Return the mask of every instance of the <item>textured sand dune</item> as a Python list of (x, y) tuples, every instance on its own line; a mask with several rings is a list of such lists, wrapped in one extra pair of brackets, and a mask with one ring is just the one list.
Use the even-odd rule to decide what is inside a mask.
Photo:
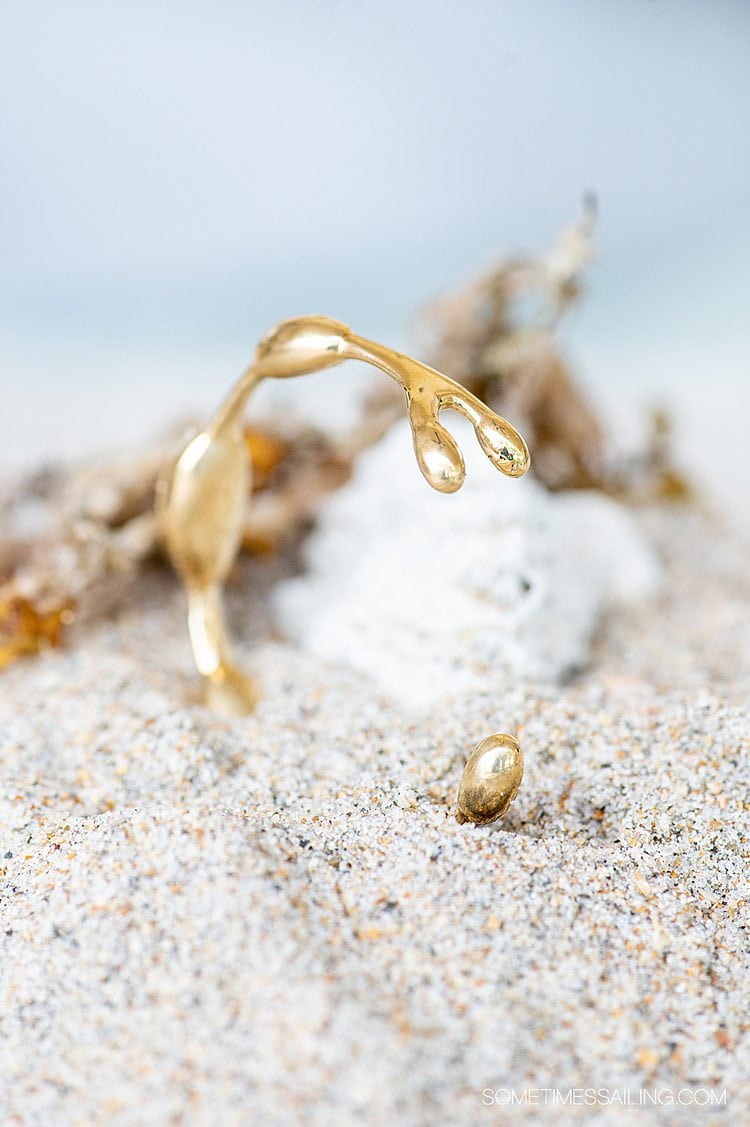
[[(590, 667), (573, 684), (505, 686), (493, 672), (415, 721), (363, 674), (326, 663), (265, 635), (268, 565), (245, 564), (231, 595), (232, 615), (264, 692), (259, 712), (247, 720), (221, 721), (189, 702), (194, 687), (180, 593), (169, 575), (154, 575), (119, 620), (91, 631), (70, 650), (10, 668), (0, 683), (2, 899), (0, 903), (0, 1102), (2, 1123), (64, 1124), (485, 1122), (503, 1119), (503, 1108), (483, 1106), (482, 1089), (661, 1087), (727, 1090), (726, 1122), (742, 1122), (750, 1112), (750, 958), (747, 939), (750, 765), (748, 577), (745, 545), (698, 512), (652, 511), (639, 518), (667, 569), (662, 592), (637, 610), (614, 612), (597, 639)], [(518, 731), (528, 764), (521, 793), (503, 823), (480, 830), (456, 825), (451, 810), (463, 758), (478, 739), (496, 729)], [(569, 1107), (532, 1113), (557, 1123), (593, 1112)], [(683, 1108), (678, 1122), (716, 1122), (717, 1111)], [(597, 1122), (622, 1122), (621, 1110), (598, 1109)], [(641, 1121), (664, 1122), (665, 1110), (640, 1110)]]

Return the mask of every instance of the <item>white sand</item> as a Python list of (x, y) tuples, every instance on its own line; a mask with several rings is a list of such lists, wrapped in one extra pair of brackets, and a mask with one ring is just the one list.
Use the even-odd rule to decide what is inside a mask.
[[(524, 1115), (482, 1105), (482, 1089), (541, 1087), (726, 1089), (728, 1106), (722, 1117), (688, 1106), (670, 1120), (664, 1108), (620, 1113), (617, 1108), (536, 1109), (529, 1116), (543, 1122), (746, 1122), (750, 1114), (750, 959), (747, 940), (750, 795), (750, 649), (748, 548), (701, 515), (665, 510), (640, 518), (667, 565), (667, 586), (652, 604), (615, 614), (597, 641), (590, 670), (566, 688), (529, 684), (503, 690), (480, 680), (415, 724), (360, 673), (324, 664), (268, 637), (267, 602), (273, 564), (246, 563), (231, 594), (232, 610), (249, 663), (262, 681), (263, 703), (254, 717), (228, 723), (188, 703), (194, 685), (180, 594), (170, 576), (155, 575), (117, 622), (91, 630), (73, 649), (10, 668), (0, 682), (2, 917), (0, 921), (0, 1122), (42, 1125), (440, 1123), (508, 1122)], [(498, 728), (518, 732), (527, 756), (522, 793), (503, 823), (480, 830), (456, 825), (451, 810), (463, 758), (478, 739)]]

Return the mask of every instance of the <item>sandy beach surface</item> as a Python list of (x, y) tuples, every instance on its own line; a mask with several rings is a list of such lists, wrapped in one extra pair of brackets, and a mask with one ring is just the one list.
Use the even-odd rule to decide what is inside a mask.
[[(750, 651), (748, 542), (701, 509), (670, 507), (636, 513), (666, 572), (660, 591), (636, 608), (611, 613), (602, 625), (587, 668), (567, 684), (508, 684), (493, 671), (415, 720), (363, 673), (309, 655), (273, 634), (267, 606), (279, 564), (245, 561), (232, 586), (229, 605), (244, 657), (262, 685), (262, 704), (247, 720), (220, 720), (198, 706), (179, 586), (165, 570), (152, 573), (114, 620), (93, 626), (68, 649), (12, 666), (0, 681), (0, 872), (0, 1119), (3, 1124), (247, 1124), (562, 1122), (745, 1122), (750, 1114), (750, 989), (748, 935), (750, 824)], [(456, 824), (452, 809), (463, 760), (477, 740), (497, 729), (517, 732), (527, 755), (523, 790), (503, 822), (481, 829)], [(683, 1106), (623, 1107), (617, 1089), (637, 1101), (642, 1090), (688, 1091)], [(546, 1088), (605, 1090), (594, 1107), (532, 1094)], [(503, 1105), (510, 1090), (527, 1104)]]

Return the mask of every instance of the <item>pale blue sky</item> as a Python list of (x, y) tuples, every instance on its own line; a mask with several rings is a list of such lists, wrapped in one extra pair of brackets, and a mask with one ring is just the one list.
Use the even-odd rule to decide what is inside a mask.
[(345, 317), (400, 324), (419, 297), (440, 288), (505, 246), (543, 245), (576, 208), (581, 191), (592, 186), (601, 196), (603, 263), (609, 274), (661, 273), (677, 262), (684, 282), (694, 259), (747, 250), (750, 191), (750, 4), (681, 0), (523, 0), (387, 0), (248, 3), (133, 0), (119, 2), (5, 3), (0, 51), (2, 279), (2, 324), (46, 332), (166, 335), (244, 333), (246, 321), (262, 323), (292, 309), (331, 308)]
[(163, 356), (167, 383), (171, 356), (194, 350), (244, 360), (259, 332), (282, 316), (320, 310), (353, 322), (363, 331), (401, 339), (417, 302), (459, 281), (505, 248), (545, 247), (590, 188), (599, 195), (601, 257), (592, 274), (591, 297), (568, 329), (577, 348), (614, 352), (630, 346), (684, 349), (720, 340), (741, 351), (750, 339), (750, 3), (713, 0), (276, 0), (272, 3), (180, 0), (0, 0), (0, 347), (4, 345), (3, 380), (29, 392), (41, 380), (75, 380), (73, 357), (96, 349), (102, 386), (129, 351)]

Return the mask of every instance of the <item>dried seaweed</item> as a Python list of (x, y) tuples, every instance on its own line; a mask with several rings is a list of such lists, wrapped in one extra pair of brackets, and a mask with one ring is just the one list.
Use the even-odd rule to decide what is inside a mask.
[(596, 214), (595, 198), (586, 196), (579, 220), (564, 230), (548, 255), (506, 257), (457, 293), (426, 305), (418, 324), (431, 364), (454, 375), (502, 414), (516, 421), (523, 431), (533, 453), (534, 474), (551, 490), (593, 488), (638, 500), (659, 496), (684, 497), (689, 489), (672, 465), (667, 434), (662, 420), (646, 430), (640, 455), (624, 464), (613, 453), (614, 446), (596, 409), (576, 382), (556, 336), (561, 317), (584, 293), (584, 271), (595, 255), (593, 236)]
[(45, 649), (57, 647), (62, 643), (63, 628), (73, 620), (74, 606), (71, 599), (56, 603), (34, 605), (30, 599), (17, 594), (0, 599), (0, 671), (19, 657), (35, 655)]
[[(155, 489), (186, 439), (185, 430), (136, 453), (80, 466), (51, 468), (9, 486), (0, 501), (0, 669), (17, 658), (62, 644), (68, 626), (80, 626), (123, 605), (144, 567), (163, 560), (154, 510)], [(311, 522), (322, 496), (342, 483), (350, 474), (355, 449), (336, 443), (314, 428), (285, 425), (246, 428), (247, 450), (253, 466), (252, 505), (248, 496), (248, 516), (242, 547), (249, 552), (277, 552)]]

